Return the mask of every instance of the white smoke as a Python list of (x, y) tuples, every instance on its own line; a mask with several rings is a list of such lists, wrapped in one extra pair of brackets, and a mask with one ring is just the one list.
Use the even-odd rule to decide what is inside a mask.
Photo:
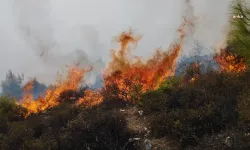
[[(0, 0), (0, 16), (1, 20), (0, 35), (0, 70), (1, 72), (0, 79), (5, 79), (5, 73), (10, 69), (15, 73), (23, 73), (27, 77), (36, 77), (40, 81), (48, 84), (54, 81), (56, 74), (63, 66), (68, 65), (74, 61), (80, 61), (83, 66), (95, 64), (100, 57), (106, 64), (109, 59), (109, 51), (114, 45), (112, 41), (114, 37), (123, 31), (132, 28), (143, 35), (142, 39), (139, 43), (135, 52), (136, 55), (148, 57), (159, 47), (167, 49), (169, 45), (177, 36), (177, 30), (182, 21), (183, 15), (188, 16), (195, 24), (194, 28), (186, 41), (183, 53), (188, 54), (193, 53), (192, 48), (194, 38), (197, 40), (205, 47), (210, 47), (214, 46), (222, 39), (226, 32), (226, 27), (229, 16), (228, 10), (231, 0), (192, 0), (188, 3), (184, 0), (177, 0), (173, 1), (167, 0), (106, 0), (104, 1), (96, 0), (15, 0)], [(206, 49), (201, 52), (205, 54), (213, 52)], [(90, 81), (94, 82), (93, 76)], [(95, 72), (100, 71), (97, 68)]]

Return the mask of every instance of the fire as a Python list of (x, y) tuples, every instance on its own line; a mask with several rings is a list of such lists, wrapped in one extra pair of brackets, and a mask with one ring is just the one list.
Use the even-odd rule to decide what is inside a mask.
[(198, 62), (194, 62), (196, 63), (191, 64), (190, 68), (191, 66), (190, 70), (191, 69), (189, 72), (189, 73), (191, 77), (191, 79), (189, 79), (189, 82), (195, 82), (195, 81), (200, 75), (200, 71), (201, 73), (200, 68), (200, 64)]
[[(149, 90), (153, 90), (158, 88), (161, 83), (169, 76), (173, 76), (176, 68), (176, 62), (181, 51), (184, 39), (184, 28), (187, 23), (186, 20), (179, 29), (179, 41), (171, 45), (168, 52), (163, 52), (158, 49), (150, 60), (144, 61), (138, 57), (130, 57), (130, 49), (129, 44), (136, 44), (140, 38), (134, 36), (131, 30), (128, 32), (124, 32), (117, 38), (117, 42), (120, 44), (120, 48), (118, 52), (114, 50), (111, 51), (112, 59), (104, 73), (104, 83), (105, 87), (109, 87), (111, 84), (116, 85), (121, 93), (119, 97), (126, 100), (131, 100), (133, 96), (140, 93), (141, 92), (145, 92)], [(133, 93), (137, 91), (138, 93)]]
[[(158, 48), (153, 56), (153, 57), (145, 61), (141, 58), (134, 56), (132, 57), (130, 54), (130, 44), (136, 45), (139, 40), (140, 40), (140, 36), (136, 37), (131, 30), (128, 32), (124, 32), (115, 40), (120, 44), (120, 48), (118, 52), (114, 50), (111, 51), (112, 59), (109, 64), (108, 68), (106, 68), (103, 75), (104, 77), (104, 87), (101, 91), (105, 90), (108, 87), (114, 85), (117, 87), (120, 93), (118, 94), (121, 99), (129, 100), (140, 99), (140, 94), (145, 92), (149, 90), (153, 90), (158, 88), (161, 83), (167, 78), (174, 75), (176, 67), (176, 62), (181, 51), (184, 39), (184, 26), (188, 23), (186, 19), (179, 29), (179, 38), (177, 42), (173, 43), (170, 47), (168, 51), (162, 51)], [(27, 109), (28, 113), (24, 115), (27, 117), (32, 113), (37, 113), (41, 112), (58, 105), (62, 101), (60, 96), (62, 92), (67, 91), (77, 91), (78, 88), (85, 74), (93, 68), (87, 69), (80, 69), (77, 65), (69, 68), (67, 77), (64, 81), (60, 75), (56, 84), (47, 89), (45, 93), (35, 100), (32, 94), (31, 90), (33, 86), (33, 80), (27, 83), (25, 87), (25, 92), (23, 97), (20, 101), (21, 106)], [(75, 106), (83, 105), (84, 106), (93, 106), (99, 104), (103, 101), (103, 96), (100, 91), (86, 90), (84, 93), (84, 97), (78, 99), (73, 96), (68, 99), (76, 99)]]
[(31, 90), (33, 85), (33, 81), (28, 82), (25, 87), (26, 92), (24, 96), (21, 100), (21, 103), (20, 103), (23, 107), (27, 109), (28, 112), (27, 112), (26, 116), (28, 116), (32, 113), (37, 113), (42, 112), (50, 108), (59, 104), (59, 97), (60, 95), (63, 91), (72, 90), (76, 91), (78, 89), (79, 85), (83, 78), (85, 73), (90, 71), (92, 69), (91, 68), (86, 70), (75, 66), (76, 67), (71, 67), (69, 68), (67, 78), (64, 80), (59, 80), (55, 85), (50, 87), (45, 93), (43, 97), (42, 94), (38, 99), (34, 100), (34, 99), (31, 92), (29, 91)]
[(243, 60), (243, 59), (237, 56), (236, 55), (226, 51), (227, 50), (221, 50), (221, 54), (216, 56), (215, 59), (219, 65), (221, 71), (232, 72), (241, 72), (245, 71), (247, 67), (246, 66), (246, 65)]
[(87, 90), (84, 93), (84, 97), (82, 98), (78, 98), (80, 99), (76, 102), (76, 106), (81, 106), (79, 105), (88, 106), (93, 106), (101, 103), (103, 99), (103, 97), (100, 93), (99, 91)]

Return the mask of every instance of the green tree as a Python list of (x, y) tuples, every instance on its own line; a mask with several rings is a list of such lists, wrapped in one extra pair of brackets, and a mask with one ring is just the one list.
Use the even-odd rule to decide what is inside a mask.
[(0, 118), (7, 118), (5, 119), (15, 118), (18, 114), (19, 109), (17, 105), (15, 104), (15, 100), (12, 99), (7, 97), (0, 97)]
[(250, 63), (250, 11), (247, 5), (247, 4), (242, 1), (238, 1), (234, 3), (233, 3), (231, 7), (232, 11), (231, 10), (232, 16), (243, 16), (243, 18), (235, 18), (230, 20), (230, 28), (227, 42), (233, 53), (235, 53), (243, 57), (248, 65), (249, 67)]
[(6, 79), (4, 81), (3, 80), (1, 85), (2, 89), (2, 95), (6, 96), (9, 95), (13, 96), (17, 98), (21, 98), (20, 97), (22, 93), (22, 90), (21, 85), (23, 81), (24, 77), (23, 75), (15, 75), (12, 71), (8, 70), (10, 71), (6, 74)]

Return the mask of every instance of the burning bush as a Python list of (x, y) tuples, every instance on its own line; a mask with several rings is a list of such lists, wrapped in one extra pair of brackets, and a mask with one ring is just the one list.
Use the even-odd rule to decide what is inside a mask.
[[(79, 98), (79, 94), (77, 94), (77, 91), (85, 73), (91, 70), (92, 68), (87, 69), (83, 69), (77, 66), (73, 66), (68, 69), (68, 73), (67, 78), (63, 81), (60, 77), (58, 81), (55, 85), (49, 87), (46, 91), (44, 95), (42, 95), (37, 99), (35, 100), (31, 92), (30, 92), (33, 87), (34, 81), (34, 80), (29, 81), (25, 86), (25, 92), (26, 92), (24, 96), (21, 100), (20, 102), (22, 107), (26, 108), (28, 111), (26, 115), (26, 117), (33, 113), (38, 114), (36, 113), (42, 112), (53, 107), (59, 105), (61, 100), (62, 101), (67, 100), (72, 98), (76, 100), (79, 100), (76, 98)], [(90, 93), (95, 93), (95, 91), (90, 91), (92, 92), (87, 92)], [(80, 101), (83, 102), (84, 100)], [(93, 102), (96, 103), (96, 101)]]
[(215, 56), (215, 59), (219, 65), (221, 71), (230, 72), (242, 72), (246, 71), (247, 67), (243, 60), (243, 58), (238, 56), (237, 55), (232, 53), (228, 50), (222, 50), (220, 55)]
[(176, 66), (176, 62), (182, 49), (184, 38), (184, 28), (188, 22), (185, 21), (179, 29), (180, 34), (179, 37), (179, 41), (175, 43), (170, 46), (169, 51), (164, 52), (157, 50), (152, 58), (146, 61), (145, 61), (138, 57), (133, 57), (131, 59), (129, 43), (136, 44), (138, 40), (133, 34), (132, 31), (127, 32), (123, 32), (117, 39), (120, 44), (121, 49), (117, 52), (112, 50), (112, 60), (109, 64), (109, 67), (105, 70), (104, 79), (104, 86), (107, 88), (116, 88), (118, 97), (121, 99), (129, 101), (134, 102), (139, 100), (142, 93), (144, 93), (149, 90), (153, 90), (157, 89), (162, 82), (167, 78), (174, 75)]
[[(24, 88), (25, 92), (19, 104), (4, 97), (0, 98), (0, 146), (4, 149), (139, 149), (131, 142), (129, 142), (129, 138), (135, 134), (128, 130), (126, 119), (120, 113), (112, 109), (104, 109), (104, 105), (114, 104), (117, 109), (117, 101), (128, 102), (141, 105), (149, 118), (152, 133), (151, 136), (156, 137), (170, 136), (179, 141), (184, 149), (190, 146), (198, 146), (195, 148), (202, 148), (203, 143), (207, 146), (212, 137), (206, 139), (206, 136), (213, 134), (218, 134), (229, 128), (234, 133), (233, 129), (238, 129), (241, 134), (249, 129), (249, 90), (245, 88), (250, 87), (250, 75), (242, 58), (228, 51), (224, 51), (215, 57), (221, 71), (219, 72), (209, 72), (205, 74), (201, 74), (201, 69), (198, 63), (191, 64), (187, 69), (184, 76), (178, 77), (174, 77), (177, 65), (176, 63), (183, 47), (184, 39), (184, 29), (187, 23), (186, 19), (179, 29), (180, 34), (178, 40), (171, 45), (168, 51), (162, 51), (158, 49), (150, 59), (146, 60), (130, 54), (130, 44), (136, 45), (140, 37), (136, 37), (131, 30), (123, 33), (116, 39), (120, 46), (119, 51), (111, 50), (112, 59), (108, 66), (104, 71), (103, 78), (104, 86), (100, 91), (87, 88), (79, 89), (79, 86), (86, 72), (89, 72), (93, 68), (87, 69), (83, 69), (77, 66), (73, 66), (69, 68), (67, 78), (63, 80), (60, 77), (57, 83), (47, 89), (44, 94), (37, 98), (34, 97), (31, 91), (36, 80), (32, 80), (26, 84)], [(10, 77), (14, 79), (15, 87), (20, 88), (22, 78), (13, 76), (10, 72)], [(246, 142), (249, 139), (236, 134), (233, 134)], [(240, 147), (235, 146), (235, 148), (249, 148), (249, 143)], [(9, 82), (3, 83), (7, 90)], [(20, 114), (22, 114), (26, 117), (24, 120)], [(208, 140), (202, 143), (200, 139)], [(219, 143), (216, 148), (222, 148)], [(239, 140), (235, 144), (242, 144)]]
[(129, 142), (129, 138), (133, 137), (134, 134), (128, 130), (125, 118), (118, 112), (113, 110), (101, 109), (101, 107), (91, 108), (86, 108), (72, 107), (72, 105), (69, 105), (68, 101), (66, 101), (49, 110), (45, 113), (33, 115), (24, 120), (20, 120), (16, 122), (9, 122), (5, 133), (0, 133), (0, 144), (1, 148), (6, 149), (78, 149), (137, 149), (133, 144)]

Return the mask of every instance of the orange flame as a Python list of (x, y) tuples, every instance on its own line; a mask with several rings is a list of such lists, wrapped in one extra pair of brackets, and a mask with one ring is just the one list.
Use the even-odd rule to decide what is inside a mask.
[(190, 76), (192, 76), (190, 80), (189, 78), (189, 82), (192, 82), (190, 83), (194, 82), (195, 82), (195, 81), (200, 75), (200, 64), (197, 62), (196, 62), (192, 64), (191, 67), (192, 71), (192, 75)]
[(234, 54), (230, 53), (223, 49), (222, 51), (221, 49), (221, 54), (216, 56), (215, 57), (216, 62), (218, 63), (221, 71), (230, 72), (243, 72), (247, 69), (246, 65), (243, 60), (242, 58), (238, 57)]
[(130, 50), (128, 44), (132, 43), (133, 44), (137, 44), (139, 38), (134, 37), (132, 31), (127, 32), (123, 32), (119, 37), (117, 41), (120, 43), (120, 50), (117, 52), (113, 50), (111, 51), (112, 55), (112, 60), (109, 64), (104, 73), (104, 84), (106, 88), (113, 84), (117, 86), (120, 91), (126, 95), (120, 93), (120, 98), (127, 100), (131, 100), (132, 95), (131, 91), (132, 92), (136, 86), (137, 87), (141, 88), (141, 92), (145, 92), (149, 90), (157, 89), (162, 82), (168, 77), (173, 76), (176, 68), (176, 62), (179, 55), (181, 51), (184, 39), (184, 28), (187, 22), (184, 22), (178, 31), (180, 32), (179, 41), (171, 45), (168, 52), (162, 52), (158, 49), (153, 56), (153, 57), (145, 62), (138, 57), (130, 58), (129, 55)]
[(87, 90), (84, 93), (84, 97), (82, 98), (78, 98), (80, 99), (76, 102), (76, 106), (81, 106), (79, 105), (83, 106), (81, 105), (86, 106), (93, 106), (101, 103), (103, 99), (103, 97), (100, 93), (99, 91)]
[(29, 92), (33, 85), (33, 81), (28, 82), (28, 83), (25, 87), (26, 91), (27, 89), (28, 91), (20, 101), (22, 106), (27, 109), (28, 112), (27, 112), (26, 116), (28, 116), (32, 113), (37, 113), (45, 111), (45, 110), (50, 108), (59, 104), (59, 98), (60, 94), (64, 91), (71, 90), (77, 90), (81, 81), (83, 78), (85, 73), (91, 70), (91, 68), (86, 70), (78, 67), (70, 67), (68, 71), (68, 75), (66, 79), (67, 80), (59, 80), (58, 83), (51, 87), (45, 92), (45, 96), (41, 96), (36, 100), (35, 101), (31, 93), (32, 92)]
[[(163, 52), (158, 49), (150, 60), (144, 61), (141, 58), (137, 57), (130, 58), (130, 49), (129, 44), (136, 44), (140, 38), (134, 36), (131, 30), (128, 32), (124, 32), (116, 39), (119, 44), (120, 42), (120, 50), (117, 52), (114, 50), (111, 51), (112, 59), (108, 67), (104, 72), (104, 89), (110, 85), (116, 85), (120, 91), (124, 92), (118, 96), (122, 98), (128, 100), (134, 99), (134, 96), (138, 98), (138, 94), (143, 93), (149, 90), (153, 90), (158, 88), (161, 83), (169, 76), (173, 76), (176, 68), (176, 62), (181, 51), (184, 39), (184, 26), (188, 23), (186, 19), (185, 21), (178, 30), (180, 34), (178, 41), (172, 44), (167, 52)], [(83, 78), (85, 73), (90, 71), (92, 68), (87, 70), (76, 67), (71, 67), (68, 71), (68, 75), (66, 79), (62, 81), (62, 76), (59, 76), (58, 81), (55, 85), (46, 90), (45, 94), (40, 96), (38, 99), (34, 100), (31, 92), (30, 92), (33, 86), (33, 81), (28, 82), (25, 87), (25, 93), (24, 97), (20, 100), (20, 105), (27, 109), (28, 113), (24, 115), (27, 117), (32, 113), (37, 113), (42, 112), (59, 104), (60, 102), (59, 97), (62, 92), (70, 90), (76, 91), (78, 88), (80, 83)], [(103, 101), (103, 97), (99, 91), (86, 90), (83, 98), (79, 98), (75, 105), (93, 106), (98, 104)], [(73, 96), (72, 99), (76, 99)]]

